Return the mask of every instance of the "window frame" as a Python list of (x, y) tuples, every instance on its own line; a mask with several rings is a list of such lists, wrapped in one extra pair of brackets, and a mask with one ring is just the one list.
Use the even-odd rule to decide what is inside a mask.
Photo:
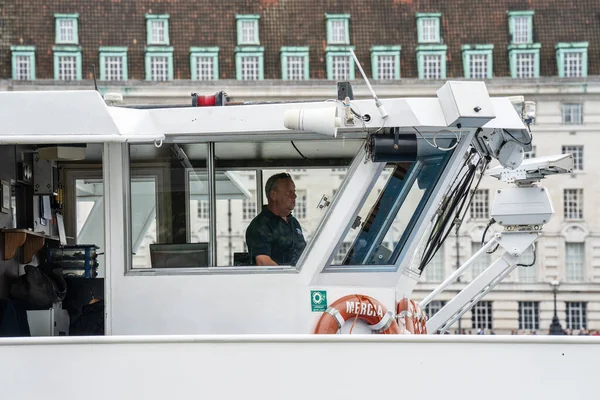
[[(577, 126), (579, 125), (583, 125), (583, 115), (584, 117), (583, 108), (583, 103), (562, 103), (561, 106), (561, 124), (564, 125), (573, 125)], [(579, 113), (580, 121), (576, 123), (570, 122), (565, 122), (565, 118), (566, 112), (567, 107), (573, 107), (575, 106), (579, 109)], [(573, 110), (570, 110), (570, 113), (573, 114)], [(571, 119), (573, 119), (572, 116), (571, 114)]]
[[(236, 17), (237, 41), (237, 46), (250, 45), (260, 45), (259, 24), (260, 15), (254, 14), (237, 14)], [(243, 40), (243, 36), (242, 27), (244, 22), (253, 22), (254, 28), (254, 39), (256, 40), (246, 42)]]
[(395, 46), (371, 46), (371, 54), (372, 76), (374, 80), (382, 80), (379, 76), (379, 63), (378, 56), (389, 56), (394, 57), (394, 76), (391, 80), (399, 80), (401, 76), (400, 56), (401, 50), (400, 44)]
[[(419, 45), (416, 49), (417, 60), (418, 66), (418, 78), (421, 80), (442, 80), (446, 79), (446, 63), (447, 45)], [(429, 78), (425, 78), (424, 73), (424, 57), (428, 55), (436, 55), (440, 56), (440, 65), (441, 73), (440, 77), (435, 79)]]
[[(490, 211), (490, 193), (489, 189), (485, 188), (481, 188), (476, 190), (473, 194), (473, 198), (470, 205), (470, 211), (469, 215), (471, 220), (485, 220), (489, 219)], [(475, 210), (476, 198), (475, 196), (480, 193), (485, 195), (485, 205), (483, 205), (486, 211), (485, 214), (487, 215), (482, 217), (477, 215), (474, 210)]]
[[(236, 67), (236, 79), (240, 81), (246, 81), (246, 79), (242, 79), (242, 59), (245, 57), (258, 57), (258, 79), (255, 80), (264, 80), (264, 47), (260, 46), (257, 47), (254, 46), (250, 47), (236, 47), (235, 51)], [(253, 81), (252, 79), (247, 81)]]
[(281, 47), (280, 51), (282, 80), (290, 80), (288, 73), (288, 57), (303, 57), (304, 68), (303, 79), (300, 80), (310, 80), (309, 61), (309, 47), (305, 46), (306, 47)]
[[(584, 220), (584, 192), (582, 188), (564, 188), (563, 191), (563, 219), (567, 221), (580, 221)], [(567, 196), (568, 192), (575, 195), (577, 197), (576, 201), (577, 203), (574, 209), (572, 211), (567, 205)], [(578, 216), (572, 217), (572, 213), (581, 214)]]
[(326, 46), (326, 55), (327, 77), (328, 80), (334, 80), (333, 71), (333, 57), (340, 56), (344, 56), (348, 57), (349, 61), (349, 71), (348, 76), (346, 80), (355, 80), (355, 65), (354, 60), (350, 53), (349, 54), (350, 49), (354, 50), (356, 48), (353, 46)]
[[(493, 76), (493, 53), (494, 45), (492, 44), (470, 45), (462, 45), (461, 47), (463, 59), (463, 63), (464, 77), (467, 79), (491, 79)], [(470, 57), (474, 55), (483, 55), (487, 56), (486, 74), (485, 78), (472, 78), (472, 72), (470, 66)]]
[[(588, 71), (588, 50), (589, 42), (572, 42), (570, 43), (562, 42), (555, 45), (557, 65), (558, 74), (560, 78), (578, 78), (587, 77)], [(580, 53), (582, 56), (581, 75), (574, 77), (568, 76), (570, 77), (565, 76), (565, 55), (568, 53)]]
[[(471, 320), (472, 322), (472, 329), (493, 329), (493, 301), (481, 300), (474, 304), (471, 310), (472, 314)], [(483, 319), (484, 321), (484, 327), (479, 326), (479, 322)], [(480, 314), (485, 318), (479, 318)]]
[(445, 277), (445, 247), (442, 245), (437, 251), (425, 269), (425, 282), (442, 282)]
[[(510, 64), (511, 76), (514, 79), (535, 79), (539, 78), (540, 60), (540, 52), (541, 44), (534, 44), (532, 45), (510, 45), (508, 49), (509, 51), (509, 60)], [(534, 72), (533, 77), (517, 77), (517, 55), (526, 53), (530, 53), (534, 55)]]
[[(566, 329), (580, 329), (582, 328), (587, 329), (588, 323), (588, 317), (587, 315), (588, 311), (587, 302), (565, 302), (565, 317)], [(577, 313), (580, 318), (580, 326), (574, 326), (573, 322), (576, 320), (573, 316), (573, 311), (577, 311)]]
[[(103, 81), (107, 80), (106, 77), (107, 73), (106, 68), (105, 61), (107, 57), (122, 57), (122, 81), (128, 81), (128, 47), (104, 46), (99, 47), (99, 62), (100, 66), (99, 70), (99, 80)], [(120, 80), (109, 80), (112, 81), (118, 81)]]
[[(349, 45), (350, 41), (349, 26), (350, 14), (330, 14), (326, 13), (325, 15), (326, 23), (327, 45)], [(333, 33), (333, 29), (332, 25), (334, 21), (341, 21), (344, 23), (345, 33), (345, 37), (343, 41), (338, 41), (334, 42), (332, 37)]]
[[(11, 54), (11, 64), (12, 72), (11, 74), (12, 80), (19, 81), (23, 80), (28, 81), (34, 81), (36, 76), (35, 62), (36, 62), (35, 52), (36, 50), (35, 46), (27, 46), (20, 45), (16, 46), (10, 46)], [(28, 57), (30, 65), (29, 72), (29, 79), (17, 79), (17, 74), (18, 70), (17, 63), (17, 57)]]
[[(146, 40), (147, 46), (170, 46), (169, 27), (169, 14), (145, 14), (146, 22)], [(157, 43), (153, 42), (152, 37), (152, 30), (151, 26), (153, 21), (163, 21), (165, 25), (164, 24), (165, 32), (164, 41)]]
[[(585, 242), (567, 242), (565, 244), (565, 281), (573, 283), (580, 283), (585, 281), (585, 264), (586, 256), (585, 258), (586, 249)], [(576, 263), (574, 258), (575, 252), (579, 254), (576, 255), (581, 255), (581, 259)], [(570, 247), (573, 250), (569, 250)]]
[[(517, 329), (524, 330), (540, 330), (540, 301), (518, 301), (518, 316), (519, 328)], [(525, 314), (525, 310), (530, 312), (531, 320), (529, 321), (528, 315)]]
[[(75, 81), (80, 81), (82, 78), (82, 61), (81, 46), (53, 46), (53, 56), (54, 78), (55, 81), (63, 81), (59, 79), (59, 57), (67, 56), (71, 56), (75, 57), (76, 61), (76, 76)], [(69, 82), (68, 80), (64, 80), (64, 81)]]
[[(515, 45), (532, 44), (533, 42), (533, 21), (534, 11), (508, 11), (509, 27), (509, 33), (511, 40), (511, 44)], [(526, 43), (514, 43), (515, 28), (516, 30), (515, 24), (515, 20), (518, 18), (529, 18), (528, 35), (528, 39)]]
[[(78, 13), (66, 14), (56, 13), (58, 14), (54, 14), (55, 22), (55, 44), (68, 45), (79, 45), (78, 34), (78, 19), (79, 15)], [(73, 21), (73, 41), (61, 40), (60, 33), (60, 21)]]
[[(417, 28), (418, 44), (433, 44), (442, 43), (441, 34), (441, 21), (440, 21), (442, 14), (440, 13), (416, 13), (417, 24)], [(425, 40), (424, 35), (424, 31), (423, 24), (425, 20), (435, 20), (436, 22), (437, 37), (432, 40)]]
[(219, 47), (190, 47), (190, 74), (191, 80), (196, 81), (209, 81), (205, 79), (199, 79), (197, 69), (197, 57), (204, 57), (211, 58), (213, 63), (213, 76), (212, 80), (219, 80)]
[[(145, 75), (146, 81), (159, 82), (173, 81), (173, 47), (146, 47), (145, 56)], [(167, 80), (164, 81), (160, 80), (152, 81), (151, 66), (151, 57), (167, 57)]]

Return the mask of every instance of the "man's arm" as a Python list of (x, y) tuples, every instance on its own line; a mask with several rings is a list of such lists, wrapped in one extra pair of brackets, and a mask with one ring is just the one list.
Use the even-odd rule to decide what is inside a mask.
[(273, 260), (272, 260), (270, 256), (266, 255), (257, 255), (255, 258), (257, 267), (258, 266), (277, 266), (278, 264)]

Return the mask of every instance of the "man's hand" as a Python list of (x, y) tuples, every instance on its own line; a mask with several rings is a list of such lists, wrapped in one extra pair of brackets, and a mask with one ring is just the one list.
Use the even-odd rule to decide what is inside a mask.
[(273, 260), (272, 260), (270, 256), (264, 255), (259, 255), (255, 257), (257, 266), (277, 266), (278, 264)]

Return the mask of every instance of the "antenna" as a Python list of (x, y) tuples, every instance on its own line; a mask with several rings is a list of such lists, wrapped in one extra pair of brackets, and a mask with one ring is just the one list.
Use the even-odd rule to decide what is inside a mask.
[(369, 90), (371, 93), (376, 103), (376, 105), (380, 114), (382, 118), (382, 119), (386, 119), (388, 116), (388, 114), (384, 108), (383, 105), (372, 88), (368, 79), (366, 76), (362, 67), (353, 50), (350, 47), (350, 52), (356, 63), (361, 73), (361, 74), (367, 85)]
[(96, 79), (95, 66), (95, 65), (95, 64), (90, 65), (92, 66), (92, 71), (94, 83), (94, 87), (97, 92), (98, 90)]

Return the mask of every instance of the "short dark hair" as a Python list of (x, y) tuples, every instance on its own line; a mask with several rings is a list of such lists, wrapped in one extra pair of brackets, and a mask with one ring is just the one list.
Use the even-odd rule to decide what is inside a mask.
[(291, 174), (283, 172), (285, 173), (280, 173), (270, 176), (265, 185), (265, 193), (267, 197), (267, 199), (269, 198), (269, 194), (271, 190), (275, 189), (277, 181), (281, 179), (288, 179), (292, 180)]

